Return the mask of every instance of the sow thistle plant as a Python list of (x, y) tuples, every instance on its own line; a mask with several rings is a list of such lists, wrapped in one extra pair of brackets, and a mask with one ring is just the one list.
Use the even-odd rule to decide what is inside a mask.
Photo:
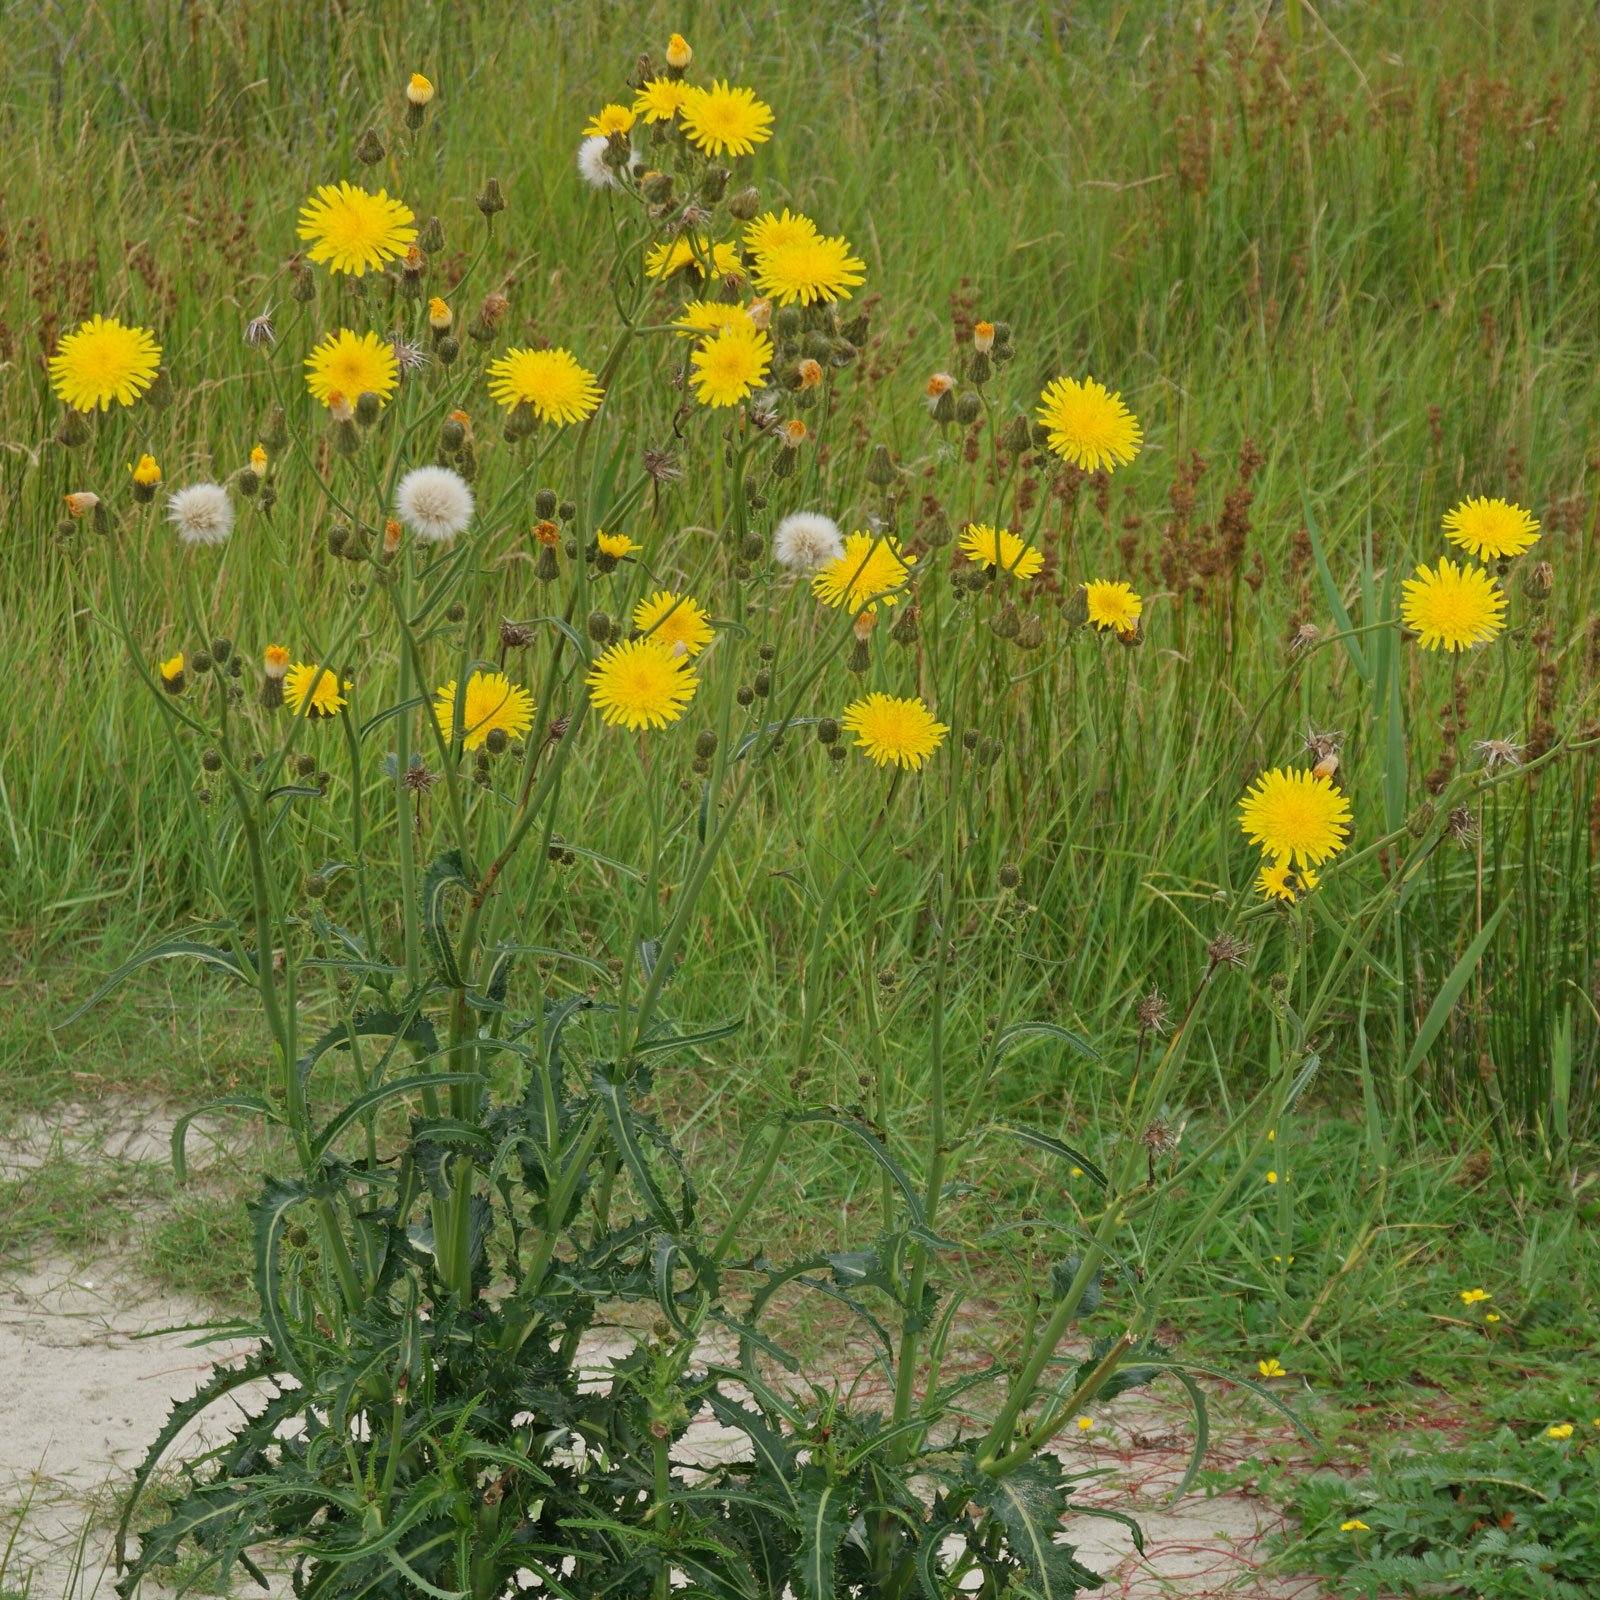
[[(1073, 573), (1074, 529), (1047, 525), (1062, 496), (1023, 494), (1022, 465), (1061, 476), (1128, 469), (1144, 437), (1122, 397), (1091, 376), (1017, 385), (1013, 329), (980, 321), (956, 371), (904, 380), (964, 517), (908, 520), (905, 473), (840, 423), (870, 318), (849, 305), (867, 270), (849, 241), (796, 209), (768, 206), (743, 171), (776, 124), (752, 89), (692, 76), (694, 52), (679, 36), (583, 129), (576, 163), (615, 240), (603, 279), (617, 323), (608, 349), (505, 343), (512, 285), (488, 281), (508, 201), (491, 178), (477, 198), (479, 244), (446, 279), (444, 223), (341, 175), (282, 222), (306, 249), (288, 270), (290, 314), (245, 328), (264, 421), (233, 475), (170, 487), (154, 454), (137, 454), (126, 487), (76, 490), (67, 510), (130, 542), (176, 536), (183, 572), (158, 637), (124, 549), (108, 618), (162, 711), (174, 762), (197, 775), (186, 795), (210, 917), (128, 962), (193, 957), (255, 995), (273, 1052), (264, 1085), (201, 1109), (262, 1118), (285, 1155), (252, 1207), (258, 1347), (177, 1408), (138, 1472), (122, 1530), (187, 1422), (228, 1395), (239, 1409), (225, 1445), (183, 1465), (180, 1489), (126, 1557), (124, 1596), (183, 1561), (198, 1582), (286, 1559), (303, 1596), (742, 1596), (1069, 1595), (1098, 1583), (1059, 1530), (1080, 1505), (1058, 1442), (1119, 1393), (1173, 1373), (1206, 1421), (1192, 1373), (1154, 1338), (1162, 1296), (1246, 1178), (1250, 1162), (1177, 1234), (1161, 1229), (1164, 1196), (1245, 1133), (1255, 1161), (1317, 1068), (1317, 1030), (1381, 919), (1445, 834), (1445, 813), (1362, 843), (1330, 750), (1250, 784), (1238, 821), (1263, 860), (1219, 906), (1200, 983), (1172, 1016), (1157, 990), (1144, 1002), (1125, 1130), (1099, 1162), (1038, 1128), (983, 1117), (983, 1096), (952, 1096), (956, 933), (991, 887), (971, 882), (969, 840), (989, 828), (1010, 725), (1037, 716), (1070, 732), (1089, 711), (1015, 668), (1096, 651), (1106, 670), (1072, 680), (1111, 739), (1153, 604), (1104, 567)], [(927, 1102), (892, 1126), (885, 1082), (864, 1068), (859, 1105), (795, 1103), (748, 1132), (727, 1214), (708, 1219), (654, 1091), (663, 1061), (715, 1048), (739, 1023), (677, 1014), (672, 998), (744, 806), (810, 765), (869, 794), (880, 824), (854, 843), (816, 909), (814, 967), (846, 885), (892, 851), (903, 818), (925, 860)], [(1202, 1149), (1187, 1151), (1167, 1120), (1209, 993), (1255, 958), (1273, 966), (1259, 1091)], [(882, 1190), (871, 1236), (773, 1261), (747, 1232), (793, 1139), (832, 1139)], [(171, 399), (155, 334), (99, 316), (65, 339), (50, 369), (70, 444), (132, 405)], [(320, 528), (331, 572), (246, 638), (225, 562), (232, 539), (303, 537), (270, 515), (291, 493)], [(1465, 649), (1499, 631), (1498, 579), (1444, 559), (1407, 588), (1405, 621), (1427, 648)], [(793, 1294), (821, 1295), (856, 1319), (888, 1397), (876, 1407), (784, 1346), (773, 1317)], [(1055, 1164), (1064, 1197), (1049, 1215), (993, 1216), (973, 1232), (963, 1170), (998, 1140)], [(1023, 1273), (1036, 1310), (980, 1365), (949, 1278), (965, 1253)], [(605, 871), (631, 937), (610, 959), (548, 941), (566, 867), (583, 857)], [(581, 764), (644, 800), (649, 859), (623, 863), (570, 795)], [(1002, 982), (975, 1069), (985, 1083), (1024, 1039), (1095, 1053), (1060, 1021), (1010, 1017), (1013, 978)], [(1526, 524), (1471, 501), (1447, 531), (1481, 559), (1521, 554)], [(661, 498), (690, 472), (715, 482), (719, 528), (672, 531)], [(856, 503), (816, 504), (821, 447), (860, 454)], [(425, 139), (434, 85), (416, 74), (397, 99), (401, 154)], [(626, 403), (640, 389), (667, 397), (675, 444), (647, 442)], [(994, 480), (964, 482), (950, 429), (980, 428)], [(696, 1456), (693, 1421), (710, 1417), (745, 1441), (731, 1460)], [(819, 1027), (814, 984), (784, 1046), (806, 1068)], [(1375, 894), (1356, 890), (1350, 866), (1382, 850), (1395, 865)], [(1340, 919), (1315, 952), (1306, 895), (1337, 897)], [(625, 1331), (626, 1351), (586, 1377), (600, 1328)], [(1021, 872), (1004, 868), (1007, 915), (1022, 916)], [(872, 912), (852, 940), (876, 948)]]

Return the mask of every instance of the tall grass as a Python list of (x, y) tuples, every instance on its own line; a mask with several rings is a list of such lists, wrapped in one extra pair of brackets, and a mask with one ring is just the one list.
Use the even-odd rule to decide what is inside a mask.
[[(1072, 576), (1126, 576), (1152, 597), (1143, 650), (1102, 664), (1113, 693), (1081, 692), (1082, 660), (1035, 674), (1028, 714), (1000, 732), (1010, 746), (997, 826), (970, 830), (974, 882), (1016, 857), (1033, 909), (1017, 930), (998, 886), (992, 927), (964, 929), (959, 979), (976, 993), (1008, 969), (1016, 1013), (1052, 1017), (1103, 1047), (1094, 1067), (1035, 1050), (963, 1088), (1069, 1119), (1127, 1074), (1139, 994), (1187, 991), (1203, 966), (1210, 899), (1245, 871), (1232, 811), (1247, 776), (1292, 755), (1306, 726), (1342, 729), (1360, 840), (1404, 823), (1477, 738), (1580, 742), (1594, 714), (1596, 359), (1596, 22), (1578, 5), (1214, 8), (993, 4), (610, 8), (561, 3), (522, 16), (485, 4), (144, 4), (26, 8), (13, 13), (0, 262), (0, 502), (5, 508), (0, 677), (10, 688), (0, 751), (0, 913), (24, 965), (109, 967), (151, 921), (180, 922), (198, 901), (179, 770), (96, 612), (106, 604), (102, 564), (56, 530), (62, 492), (119, 479), (130, 449), (152, 448), (172, 481), (243, 462), (263, 408), (242, 323), (286, 298), (295, 209), (314, 183), (355, 172), (353, 146), (411, 69), (426, 69), (442, 89), (426, 157), (453, 242), (470, 237), (473, 194), (494, 174), (510, 199), (493, 264), (512, 290), (511, 334), (591, 350), (609, 311), (592, 277), (610, 249), (604, 206), (579, 185), (572, 154), (601, 82), (621, 83), (639, 39), (681, 27), (775, 105), (781, 135), (762, 162), (766, 198), (795, 201), (851, 237), (867, 260), (875, 333), (842, 412), (854, 435), (880, 441), (959, 520), (995, 500), (981, 456), (953, 493), (919, 391), (974, 315), (1004, 317), (1018, 329), (1017, 389), (1085, 367), (1120, 387), (1146, 427), (1146, 453), (1046, 527)], [(1547, 1138), (1580, 1126), (1595, 1097), (1595, 753), (1584, 748), (1495, 793), (1467, 846), (1442, 850), (1408, 896), (1323, 1046), (1324, 1084), (1387, 1117), (1428, 1014), (1488, 916), (1509, 905), (1452, 1013), (1411, 1066), (1418, 1085), (1453, 1102), (1481, 1095)], [(700, 930), (678, 1009), (707, 1018), (749, 1007), (739, 1063), (707, 1080), (742, 1102), (791, 1093), (849, 1101), (862, 1056), (883, 1051), (907, 1098), (919, 1085), (915, 955), (928, 885), (908, 819), (902, 867), (873, 881), (839, 871), (877, 802), (827, 777), (821, 754), (749, 806), (716, 870), (724, 917)], [(1360, 629), (1395, 616), (1398, 576), (1437, 552), (1439, 515), (1467, 492), (1519, 497), (1541, 516), (1556, 586), (1542, 622), (1469, 661), (1456, 686), (1449, 667), (1380, 631), (1293, 660), (1285, 649), (1300, 624)], [(57, 448), (43, 361), (61, 330), (92, 311), (121, 311), (160, 329), (180, 399), (74, 455)], [(290, 487), (270, 518), (250, 521), (226, 556), (239, 637), (302, 626), (290, 596), (341, 592), (312, 502)], [(630, 930), (606, 923), (603, 867), (584, 863), (555, 902), (525, 908), (530, 928), (613, 952)], [(1243, 988), (1208, 1015), (1208, 1050), (1230, 1078), (1261, 1069), (1260, 1017)], [(647, 852), (644, 810), (578, 758), (572, 774), (622, 863)], [(814, 459), (809, 498), (846, 521), (869, 508), (857, 450)], [(669, 487), (654, 527), (719, 528), (726, 488), (715, 474)], [(775, 1085), (762, 1065), (810, 998), (819, 1024), (807, 1083)], [(667, 403), (641, 397), (645, 436), (603, 436), (610, 484), (672, 433)], [(787, 935), (795, 902), (823, 903), (837, 880), (839, 901), (810, 949)], [(161, 545), (126, 552), (162, 582), (178, 568)], [(870, 901), (880, 943), (861, 950), (849, 936)], [(154, 610), (134, 619), (155, 653), (170, 642)], [(692, 573), (700, 534), (674, 547)], [(515, 594), (517, 569), (483, 579)]]

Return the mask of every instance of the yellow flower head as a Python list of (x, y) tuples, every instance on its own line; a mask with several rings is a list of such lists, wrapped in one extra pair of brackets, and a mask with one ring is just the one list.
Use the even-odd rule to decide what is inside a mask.
[(850, 297), (850, 290), (864, 283), (865, 262), (851, 254), (851, 247), (845, 238), (816, 235), (809, 238), (797, 237), (768, 247), (756, 258), (755, 275), (759, 288), (783, 306), (798, 301), (804, 305)]
[(1266, 1182), (1270, 1185), (1276, 1185), (1279, 1180), (1279, 1174), (1274, 1170), (1268, 1170), (1265, 1176)]
[(63, 338), (49, 364), (50, 381), (56, 396), (75, 411), (107, 410), (113, 400), (124, 406), (132, 405), (150, 386), (157, 372), (162, 351), (150, 330), (125, 326), (117, 319), (97, 315)]
[(1369, 1531), (1369, 1525), (1359, 1519), (1352, 1518), (1341, 1523), (1340, 1530), (1345, 1532), (1362, 1531)]
[(427, 77), (419, 73), (412, 73), (410, 77), (405, 92), (407, 101), (413, 106), (424, 107), (430, 103), (435, 93), (434, 85)]
[(1260, 1376), (1267, 1379), (1278, 1378), (1287, 1376), (1286, 1371), (1276, 1357), (1257, 1361), (1257, 1369)]
[(708, 274), (719, 277), (743, 278), (743, 268), (738, 254), (732, 244), (721, 242), (714, 244), (703, 236), (692, 239), (686, 235), (680, 235), (670, 241), (658, 243), (648, 250), (645, 261), (647, 277), (665, 279), (682, 270), (692, 269), (704, 279)]
[(680, 80), (664, 76), (648, 80), (637, 92), (632, 109), (635, 114), (642, 116), (647, 124), (653, 125), (668, 122), (679, 112), (691, 89)]
[(1297, 872), (1285, 861), (1263, 863), (1257, 877), (1257, 890), (1265, 897), (1293, 904), (1301, 892), (1316, 888), (1319, 876), (1309, 868)]
[(716, 332), (727, 327), (754, 327), (753, 322), (745, 305), (713, 301), (693, 300), (685, 303), (674, 325), (680, 332), (680, 337)]
[(504, 673), (476, 671), (469, 676), (463, 693), (460, 724), (456, 723), (457, 681), (453, 680), (436, 690), (434, 711), (439, 731), (448, 741), (460, 736), (464, 750), (475, 751), (484, 746), (491, 733), (501, 732), (509, 739), (520, 738), (528, 732), (533, 723), (534, 701), (526, 689), (512, 683)]
[(583, 130), (584, 137), (607, 137), (614, 133), (627, 134), (635, 122), (635, 110), (618, 102), (606, 105), (598, 114), (593, 117)]
[(608, 725), (624, 725), (631, 730), (664, 727), (680, 718), (699, 685), (687, 655), (678, 655), (652, 638), (620, 641), (607, 649), (595, 663), (587, 679), (592, 701)]
[(968, 524), (960, 538), (959, 546), (970, 562), (988, 569), (998, 567), (1020, 580), (1030, 580), (1041, 571), (1044, 563), (1043, 553), (1007, 529), (997, 529), (987, 524)]
[(512, 348), (488, 366), (489, 392), (498, 403), (508, 408), (525, 403), (531, 407), (540, 420), (563, 425), (582, 421), (595, 412), (603, 394), (592, 373), (580, 365), (566, 349)]
[(633, 626), (655, 643), (691, 656), (698, 655), (712, 640), (714, 633), (708, 616), (692, 597), (681, 596), (662, 590), (637, 604), (632, 614)]
[(1449, 541), (1484, 560), (1520, 556), (1539, 539), (1539, 523), (1525, 509), (1499, 498), (1476, 497), (1465, 500), (1446, 514), (1443, 520), (1443, 528)]
[(1088, 621), (1098, 629), (1114, 629), (1119, 632), (1128, 632), (1134, 629), (1142, 612), (1142, 598), (1124, 582), (1097, 580), (1084, 584)]
[(690, 142), (706, 154), (714, 157), (747, 155), (771, 136), (772, 110), (747, 88), (734, 88), (719, 79), (708, 88), (688, 88), (679, 111), (681, 125)]
[(1048, 429), (1050, 448), (1086, 473), (1130, 463), (1143, 444), (1140, 425), (1119, 396), (1092, 378), (1081, 381), (1064, 377), (1055, 380), (1043, 391), (1037, 417)]
[(130, 468), (133, 482), (147, 488), (153, 488), (161, 483), (162, 477), (161, 469), (153, 456), (147, 453), (140, 456), (139, 461)]
[(669, 38), (666, 55), (669, 67), (678, 72), (685, 71), (693, 59), (693, 51), (687, 40), (679, 33), (674, 32)]
[(1488, 1300), (1492, 1298), (1490, 1294), (1479, 1287), (1460, 1291), (1459, 1296), (1464, 1305), (1471, 1306)]
[(282, 646), (269, 644), (264, 650), (263, 659), (264, 674), (269, 678), (279, 680), (284, 679), (290, 664), (290, 658), (288, 650)]
[(1566, 1423), (1549, 1426), (1546, 1431), (1546, 1436), (1554, 1440), (1564, 1440), (1570, 1438), (1574, 1431), (1574, 1425)]
[(349, 329), (340, 329), (337, 333), (325, 336), (305, 361), (308, 391), (326, 407), (335, 407), (335, 397), (352, 404), (363, 392), (371, 392), (384, 401), (395, 391), (398, 378), (398, 362), (390, 343), (371, 331), (359, 336)]
[(780, 215), (770, 211), (753, 219), (745, 226), (743, 240), (746, 252), (757, 259), (773, 250), (797, 243), (808, 243), (820, 237), (816, 224), (802, 213), (791, 213), (786, 206)]
[[(1502, 1320), (1499, 1314), (1494, 1312), (1487, 1312), (1484, 1319), (1486, 1323), (1493, 1324), (1500, 1322)], [(1600, 1426), (1600, 1422), (1597, 1422), (1596, 1426)]]
[(454, 315), (450, 306), (442, 297), (434, 296), (428, 300), (428, 320), (430, 329), (437, 333), (447, 333), (453, 325)]
[(1076, 1425), (1079, 1431), (1086, 1433), (1090, 1431), (1094, 1428), (1095, 1424), (1093, 1419), (1087, 1416), (1081, 1416), (1076, 1419)]
[(386, 262), (402, 257), (417, 238), (413, 212), (399, 200), (388, 197), (384, 189), (372, 194), (343, 180), (337, 185), (320, 185), (315, 196), (300, 209), (298, 237), (312, 243), (307, 255), (312, 262), (327, 264), (330, 271), (361, 277), (369, 270), (380, 270)]
[(600, 553), (618, 561), (642, 547), (638, 545), (627, 535), (597, 531), (596, 544)]
[(854, 735), (856, 744), (879, 768), (892, 763), (903, 769), (918, 769), (939, 747), (949, 729), (936, 721), (920, 697), (900, 698), (874, 692), (846, 707), (839, 718), (842, 728)]
[(1422, 647), (1433, 651), (1441, 646), (1452, 652), (1492, 640), (1504, 627), (1505, 595), (1485, 570), (1476, 566), (1458, 566), (1447, 557), (1440, 559), (1435, 570), (1420, 564), (1415, 577), (1402, 583), (1401, 617), (1405, 627), (1415, 633)]
[(336, 716), (348, 704), (334, 671), (315, 664), (296, 663), (288, 669), (284, 682), (284, 695), (293, 713), (315, 719), (324, 719)]
[(1345, 848), (1352, 814), (1345, 796), (1329, 779), (1304, 770), (1275, 769), (1258, 777), (1240, 803), (1239, 824), (1246, 837), (1276, 862), (1297, 867), (1318, 866)]
[(827, 562), (812, 576), (813, 590), (824, 603), (832, 607), (847, 607), (852, 611), (866, 610), (875, 612), (877, 602), (893, 607), (898, 601), (897, 591), (908, 579), (915, 556), (905, 553), (892, 535), (875, 536), (857, 531), (846, 537), (843, 554)]
[(182, 679), (185, 669), (185, 658), (182, 651), (172, 657), (158, 663), (158, 670), (163, 682), (170, 687)]
[(249, 462), (252, 469), (258, 476), (265, 472), (269, 459), (268, 454), (264, 447), (258, 442), (250, 451)]
[(743, 327), (728, 325), (695, 349), (691, 358), (693, 369), (692, 380), (699, 403), (712, 407), (732, 406), (743, 400), (766, 379), (774, 349), (769, 336), (748, 323)]

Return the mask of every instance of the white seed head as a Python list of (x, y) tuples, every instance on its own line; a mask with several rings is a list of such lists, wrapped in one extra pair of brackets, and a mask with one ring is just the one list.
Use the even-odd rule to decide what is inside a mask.
[(822, 514), (810, 512), (795, 512), (784, 518), (775, 531), (773, 542), (773, 557), (779, 564), (791, 571), (799, 573), (809, 572), (845, 554), (841, 531), (833, 520)]
[(234, 527), (235, 511), (227, 491), (220, 485), (207, 482), (186, 486), (169, 497), (167, 514), (182, 542), (190, 546), (216, 546), (225, 542)]
[(398, 486), (395, 506), (397, 518), (420, 540), (431, 543), (446, 542), (465, 530), (473, 515), (474, 501), (471, 489), (459, 474), (448, 468), (430, 465), (415, 468), (406, 474)]
[(597, 189), (620, 188), (621, 184), (611, 167), (604, 162), (609, 140), (603, 135), (594, 135), (582, 141), (577, 151), (577, 163), (581, 176), (590, 187)]

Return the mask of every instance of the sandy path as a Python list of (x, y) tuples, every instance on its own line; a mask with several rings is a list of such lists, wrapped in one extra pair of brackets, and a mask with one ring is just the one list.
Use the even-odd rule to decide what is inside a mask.
[[(34, 1572), (30, 1600), (113, 1600), (105, 1513), (175, 1402), (193, 1392), (213, 1360), (244, 1352), (245, 1343), (196, 1348), (196, 1333), (164, 1331), (215, 1319), (215, 1310), (151, 1288), (128, 1258), (81, 1264), (43, 1254), (33, 1261), (0, 1263), (0, 1400), (0, 1552), (25, 1500), (32, 1498), (4, 1581), (15, 1590)], [(1130, 1395), (1098, 1416), (1094, 1433), (1076, 1436), (1063, 1448), (1074, 1470), (1092, 1466), (1110, 1473), (1088, 1498), (1134, 1514), (1145, 1526), (1146, 1556), (1138, 1559), (1128, 1532), (1110, 1521), (1077, 1517), (1066, 1530), (1084, 1562), (1109, 1577), (1101, 1596), (1326, 1600), (1318, 1581), (1262, 1578), (1263, 1542), (1279, 1521), (1272, 1505), (1239, 1492), (1169, 1501), (1186, 1462), (1190, 1442), (1182, 1405)], [(1213, 1426), (1212, 1467), (1298, 1449), (1292, 1436), (1225, 1402)], [(115, 1152), (96, 1142), (94, 1119), (67, 1115), (71, 1142), (112, 1160), (165, 1160), (166, 1143), (159, 1118), (151, 1115), (131, 1137), (124, 1116)], [(712, 1419), (701, 1418), (680, 1450), (684, 1458), (709, 1462), (726, 1455), (731, 1441)], [(173, 1455), (224, 1436), (232, 1400), (223, 1400), (187, 1431)], [(14, 1172), (38, 1158), (38, 1132), (0, 1152), (0, 1164)], [(88, 1521), (88, 1568), (76, 1586), (70, 1582), (73, 1552)], [(585, 1352), (585, 1363), (600, 1372), (619, 1346), (598, 1341)]]

